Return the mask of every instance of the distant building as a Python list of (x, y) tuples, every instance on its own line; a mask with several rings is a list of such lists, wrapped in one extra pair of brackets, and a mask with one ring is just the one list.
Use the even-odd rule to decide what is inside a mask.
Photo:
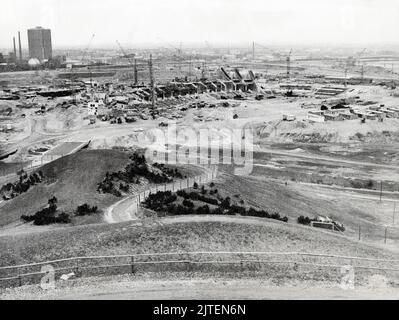
[(41, 27), (37, 27), (33, 29), (28, 29), (28, 34), (29, 56), (31, 58), (35, 58), (41, 61), (44, 60), (48, 60), (52, 58), (52, 50), (51, 33), (51, 29), (45, 29)]
[(88, 115), (91, 116), (96, 116), (98, 114), (98, 110), (99, 104), (95, 102), (91, 101), (88, 104)]
[(9, 52), (7, 62), (10, 63), (15, 63), (16, 61), (16, 57), (15, 52)]

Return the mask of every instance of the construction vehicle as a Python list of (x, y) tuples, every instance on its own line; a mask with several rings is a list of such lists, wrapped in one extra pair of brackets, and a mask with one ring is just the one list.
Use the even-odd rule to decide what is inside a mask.
[(297, 118), (293, 115), (288, 115), (284, 114), (283, 117), (283, 121), (295, 121), (296, 119)]
[(312, 221), (310, 223), (311, 226), (321, 228), (328, 229), (336, 231), (344, 232), (345, 230), (345, 228), (343, 224), (336, 221), (326, 216), (317, 216), (316, 218), (312, 219)]

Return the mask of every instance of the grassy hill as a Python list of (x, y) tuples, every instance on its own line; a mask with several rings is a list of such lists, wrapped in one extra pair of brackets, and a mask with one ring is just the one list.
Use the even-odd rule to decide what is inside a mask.
[(49, 198), (56, 196), (58, 200), (58, 206), (59, 210), (72, 211), (79, 205), (86, 203), (97, 206), (101, 209), (115, 202), (118, 198), (109, 194), (101, 194), (96, 191), (97, 185), (104, 177), (107, 171), (117, 171), (124, 168), (129, 161), (128, 154), (120, 151), (110, 150), (85, 150), (56, 160), (43, 166), (40, 170), (44, 173), (45, 178), (44, 182), (33, 187), (26, 192), (13, 199), (6, 202), (0, 209), (0, 227), (18, 220), (22, 214), (33, 214), (38, 210), (46, 206)]
[[(267, 219), (244, 217), (198, 216), (182, 216), (175, 218), (165, 218), (154, 220), (149, 219), (140, 223), (134, 222), (127, 222), (116, 224), (98, 224), (70, 227), (44, 232), (0, 237), (0, 251), (2, 255), (0, 265), (11, 265), (77, 256), (125, 254), (162, 252), (225, 251), (247, 251), (302, 252), (379, 258), (386, 259), (397, 259), (397, 254), (388, 250), (358, 242), (339, 234), (293, 224), (288, 224)], [(281, 278), (302, 279), (335, 280), (340, 277), (340, 269), (320, 268), (309, 271), (300, 271), (282, 264), (265, 269), (262, 275)], [(358, 269), (357, 274), (357, 282), (362, 271)], [(290, 256), (279, 258), (289, 260)]]
[(278, 212), (282, 215), (289, 216), (289, 223), (296, 223), (297, 218), (301, 215), (307, 216), (312, 218), (318, 215), (330, 217), (344, 224), (346, 228), (345, 233), (356, 238), (359, 226), (361, 227), (362, 237), (368, 240), (383, 243), (384, 233), (386, 225), (390, 226), (388, 233), (389, 239), (399, 240), (399, 228), (392, 227), (392, 202), (379, 203), (375, 200), (353, 197), (349, 194), (344, 196), (338, 192), (313, 186), (309, 186), (289, 181), (286, 186), (284, 181), (272, 180), (267, 177), (255, 173), (249, 176), (234, 176), (226, 170), (217, 180), (215, 187), (219, 190), (219, 194), (223, 196), (240, 195), (247, 205)]
[(91, 255), (156, 252), (199, 251), (237, 251), (241, 250), (252, 251), (297, 251), (388, 258), (398, 254), (383, 249), (371, 246), (350, 239), (339, 233), (266, 219), (246, 217), (197, 216), (182, 216), (145, 220), (140, 223), (134, 222), (126, 222), (115, 224), (95, 224), (62, 228), (48, 231), (0, 237), (0, 252), (4, 253), (0, 265), (6, 265), (16, 263), (32, 262), (83, 255)]

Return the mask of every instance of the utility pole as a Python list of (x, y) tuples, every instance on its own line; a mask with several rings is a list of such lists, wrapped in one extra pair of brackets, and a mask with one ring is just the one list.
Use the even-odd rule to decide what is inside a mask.
[(364, 79), (364, 64), (362, 64), (361, 69), (361, 81), (363, 85)]
[(252, 56), (254, 62), (255, 59), (255, 42), (252, 42)]
[(190, 55), (189, 64), (189, 74), (188, 74), (190, 78), (192, 75), (192, 59), (191, 61), (192, 57)]
[(152, 116), (154, 120), (155, 118), (155, 88), (153, 72), (152, 54), (150, 54), (149, 67), (150, 78), (151, 94), (151, 98)]
[(180, 41), (180, 45), (178, 51), (179, 67), (179, 72), (181, 75), (182, 71), (182, 44)]
[(287, 64), (287, 77), (289, 80), (290, 76), (290, 64), (291, 60), (289, 59), (291, 59), (292, 49), (291, 49), (287, 56), (286, 60)]

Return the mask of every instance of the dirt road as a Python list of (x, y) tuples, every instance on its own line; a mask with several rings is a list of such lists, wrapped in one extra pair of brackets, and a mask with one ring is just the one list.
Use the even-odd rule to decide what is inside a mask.
[(216, 171), (217, 167), (212, 167), (212, 169), (205, 167), (200, 167), (204, 171), (203, 175), (177, 181), (173, 183), (153, 187), (139, 193), (142, 195), (134, 194), (125, 198), (110, 206), (105, 213), (104, 220), (109, 223), (123, 222), (126, 221), (136, 220), (139, 208), (140, 202), (144, 201), (146, 196), (148, 196), (150, 189), (151, 193), (155, 193), (159, 190), (160, 191), (172, 191), (174, 192), (179, 190), (184, 189), (189, 185), (195, 181), (203, 183), (207, 183), (211, 181), (213, 177), (216, 177)]
[(102, 300), (114, 300), (119, 299), (123, 300), (186, 299), (291, 299), (297, 300), (316, 299), (399, 299), (399, 289), (376, 284), (350, 289), (340, 287), (339, 283), (305, 282), (296, 282), (278, 285), (267, 279), (262, 278), (234, 279), (226, 277), (214, 279), (203, 279), (182, 277), (169, 279), (168, 275), (163, 275), (162, 280), (155, 276), (141, 278), (127, 275), (74, 280), (69, 282), (59, 282), (54, 290), (43, 290), (38, 286), (26, 286), (8, 290), (1, 295), (0, 299), (56, 299), (79, 300), (83, 299)]
[(280, 155), (293, 158), (300, 158), (319, 162), (348, 164), (356, 166), (367, 166), (380, 168), (387, 169), (391, 169), (398, 170), (398, 166), (396, 165), (378, 164), (378, 163), (363, 161), (353, 161), (349, 160), (330, 157), (310, 154), (305, 154), (295, 153), (287, 151), (275, 149), (261, 148), (260, 147), (259, 151), (265, 153), (273, 155)]

